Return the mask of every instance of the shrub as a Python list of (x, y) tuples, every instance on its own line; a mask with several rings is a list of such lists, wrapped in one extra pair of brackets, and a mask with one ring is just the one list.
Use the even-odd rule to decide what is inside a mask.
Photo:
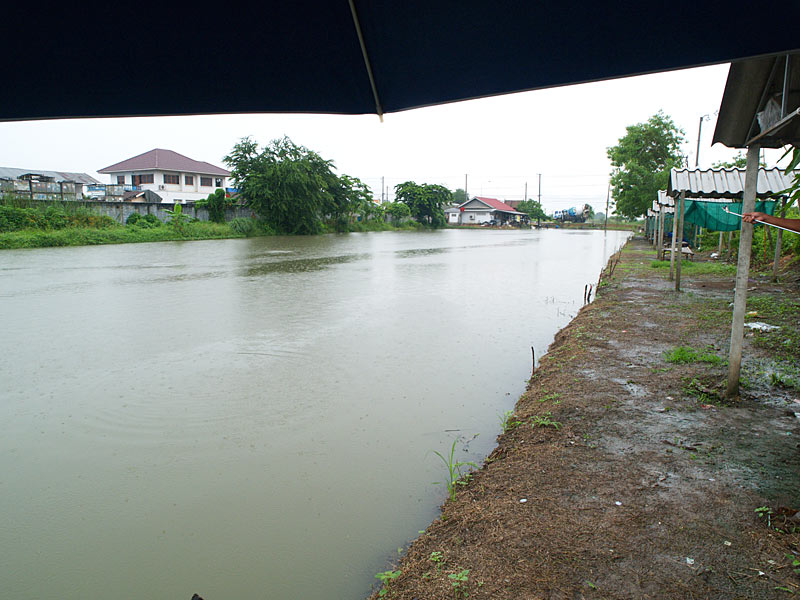
[(130, 214), (126, 221), (125, 220), (126, 225), (134, 225), (143, 218), (141, 216), (139, 213), (135, 212), (131, 214)]
[(230, 227), (233, 232), (248, 237), (256, 234), (259, 225), (255, 219), (247, 217), (240, 217), (232, 220), (229, 224)]

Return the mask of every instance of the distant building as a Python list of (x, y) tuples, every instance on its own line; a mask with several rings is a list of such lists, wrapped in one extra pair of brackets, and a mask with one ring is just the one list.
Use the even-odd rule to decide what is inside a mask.
[(69, 201), (82, 200), (87, 186), (100, 184), (100, 182), (86, 173), (25, 169), (5, 167), (0, 167), (0, 196), (25, 196), (39, 200), (46, 200)]
[(217, 189), (226, 189), (230, 172), (206, 162), (194, 160), (171, 150), (154, 149), (97, 171), (110, 176), (112, 186), (123, 186), (130, 191), (152, 191), (165, 203), (192, 203), (206, 198)]
[[(528, 215), (517, 211), (507, 204), (497, 199), (484, 197), (475, 197), (458, 206), (460, 214), (458, 223), (462, 225), (479, 225), (484, 223), (497, 225), (526, 223), (529, 221)], [(453, 218), (451, 214), (448, 222), (454, 223)]]

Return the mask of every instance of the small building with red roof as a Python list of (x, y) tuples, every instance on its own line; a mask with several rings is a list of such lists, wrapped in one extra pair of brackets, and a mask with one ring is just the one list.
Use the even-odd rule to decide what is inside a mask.
[(98, 173), (111, 175), (111, 185), (121, 185), (133, 191), (151, 191), (158, 195), (163, 203), (185, 203), (205, 199), (217, 189), (225, 189), (230, 175), (229, 171), (206, 162), (194, 160), (171, 150), (161, 149), (155, 149), (98, 170)]
[[(481, 197), (475, 197), (458, 206), (458, 224), (465, 225), (480, 225), (487, 224), (504, 225), (511, 224), (518, 225), (530, 221), (527, 214), (517, 211), (507, 204), (495, 198)], [(455, 223), (455, 219), (451, 217), (451, 223)]]

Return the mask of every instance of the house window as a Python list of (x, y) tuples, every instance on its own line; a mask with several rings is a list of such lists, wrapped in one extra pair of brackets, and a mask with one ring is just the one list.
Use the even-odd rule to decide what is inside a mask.
[(175, 174), (164, 174), (164, 184), (175, 184), (175, 185), (179, 184), (179, 175)]
[(125, 183), (125, 177), (124, 175), (120, 175), (118, 176), (117, 177), (117, 184), (124, 185)]
[(220, 188), (222, 187), (222, 178), (216, 178), (215, 181), (215, 187)]
[(212, 185), (212, 178), (210, 177), (200, 177), (200, 185), (204, 187), (211, 187)]
[(150, 184), (154, 183), (154, 174), (143, 174), (141, 175), (132, 175), (132, 185)]
[(185, 183), (185, 185), (189, 185), (190, 186), (194, 185), (194, 178), (195, 177), (186, 175), (184, 179)]

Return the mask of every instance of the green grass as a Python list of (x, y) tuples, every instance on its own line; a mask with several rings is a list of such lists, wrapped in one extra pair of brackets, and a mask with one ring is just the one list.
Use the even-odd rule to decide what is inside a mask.
[(205, 222), (185, 223), (183, 233), (168, 225), (150, 229), (134, 227), (116, 226), (102, 229), (90, 228), (70, 228), (51, 231), (33, 230), (25, 230), (0, 234), (0, 249), (52, 247), (169, 241), (232, 238), (244, 236), (234, 232), (228, 225)]
[[(732, 264), (713, 262), (698, 262), (683, 260), (681, 261), (682, 274), (702, 275), (706, 274), (728, 276), (734, 277), (737, 270), (737, 266)], [(669, 270), (670, 266), (670, 261), (660, 260), (655, 260), (650, 263), (650, 267), (654, 269), (665, 270)]]
[[(0, 249), (12, 249), (134, 243), (235, 238), (270, 235), (260, 224), (253, 228), (240, 226), (241, 219), (236, 219), (230, 223), (192, 222), (183, 225), (183, 230), (179, 231), (167, 224), (151, 228), (135, 226), (112, 225), (104, 228), (84, 227), (70, 227), (55, 230), (27, 229), (0, 234)], [(409, 229), (409, 227), (396, 227), (385, 223), (371, 222), (362, 227), (353, 228), (354, 231), (392, 231), (402, 229)]]
[(560, 422), (552, 420), (552, 415), (549, 411), (543, 415), (535, 415), (530, 417), (530, 421), (531, 427), (551, 427), (557, 430), (560, 428), (561, 424)]
[(698, 350), (688, 346), (679, 346), (669, 351), (664, 353), (664, 357), (667, 362), (681, 364), (695, 363), (699, 362), (713, 364), (721, 364), (725, 361), (720, 357), (708, 349), (704, 350)]

